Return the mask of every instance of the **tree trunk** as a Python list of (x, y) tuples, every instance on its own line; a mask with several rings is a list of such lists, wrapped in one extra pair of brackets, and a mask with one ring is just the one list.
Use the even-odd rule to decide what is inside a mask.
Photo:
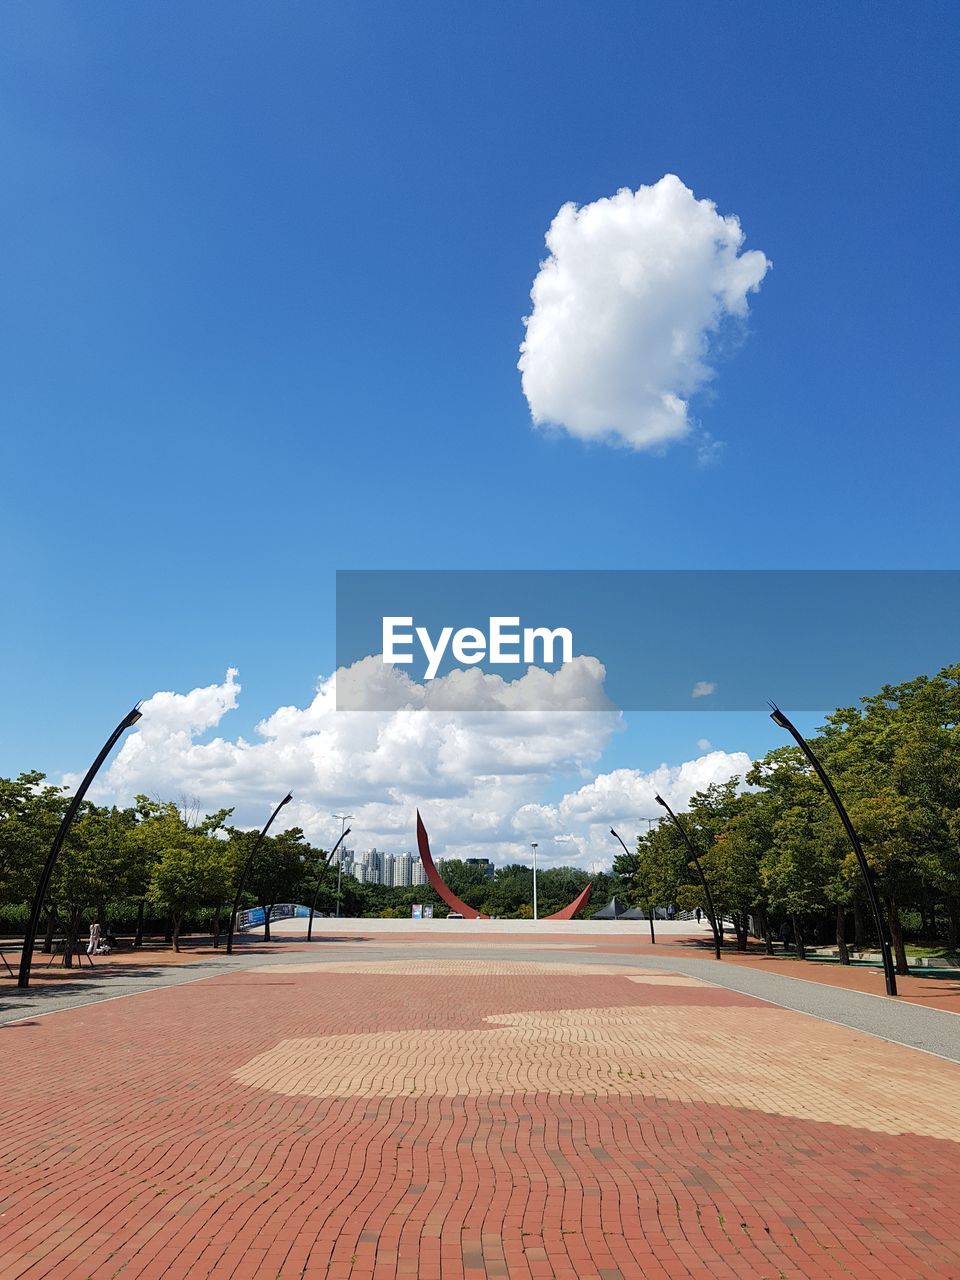
[(854, 948), (858, 951), (863, 951), (865, 948), (865, 925), (863, 911), (859, 898), (855, 897), (853, 904), (854, 930)]
[(839, 952), (840, 964), (850, 965), (850, 957), (846, 942), (846, 914), (843, 905), (838, 903), (836, 907), (836, 940)]
[(795, 944), (798, 957), (802, 960), (806, 959), (802, 932), (796, 914), (792, 914), (791, 918)]
[(57, 920), (56, 913), (51, 909), (47, 914), (45, 932), (43, 944), (41, 950), (45, 954), (50, 954), (52, 951), (53, 941)]
[(213, 933), (213, 948), (219, 948), (220, 943), (221, 921), (221, 904), (217, 903), (214, 913), (212, 929)]
[(896, 973), (901, 976), (905, 976), (909, 974), (902, 930), (902, 925), (896, 900), (892, 897), (887, 897), (887, 903), (888, 919), (895, 959)]
[(735, 913), (733, 917), (736, 939), (737, 950), (741, 952), (746, 952), (747, 946), (746, 913)]
[(144, 906), (144, 900), (142, 899), (138, 902), (136, 933), (134, 943), (134, 948), (142, 948), (143, 936)]
[(177, 915), (172, 918), (171, 929), (171, 939), (174, 952), (180, 952), (180, 939), (181, 917)]
[(960, 916), (956, 899), (949, 899), (947, 905), (947, 919), (948, 923), (947, 944), (950, 949), (955, 951), (960, 943)]
[(766, 954), (771, 957), (775, 954), (769, 916), (768, 911), (762, 912), (762, 931)]
[(271, 942), (270, 923), (270, 917), (274, 903), (264, 906), (264, 942)]
[(69, 913), (64, 955), (64, 965), (68, 968), (73, 968), (73, 958), (76, 948), (81, 912), (81, 908), (72, 908)]

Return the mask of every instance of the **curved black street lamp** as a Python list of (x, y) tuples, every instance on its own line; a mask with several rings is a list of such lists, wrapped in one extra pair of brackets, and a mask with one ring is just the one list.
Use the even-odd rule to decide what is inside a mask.
[[(649, 920), (652, 945), (656, 943), (655, 931), (653, 913), (653, 903), (648, 903)], [(616, 830), (611, 827), (610, 833), (621, 845), (628, 858), (631, 856), (623, 840)]]
[(74, 795), (65, 813), (55, 837), (39, 880), (24, 940), (18, 976), (18, 988), (28, 988), (36, 935), (47, 889), (59, 854), (68, 831), (74, 820), (87, 791), (98, 771), (124, 732), (141, 718), (139, 702), (117, 726), (91, 766)]
[(663, 798), (658, 793), (654, 798), (661, 807), (665, 808), (680, 832), (698, 872), (707, 902), (707, 909), (714, 936), (715, 957), (718, 961), (722, 958), (721, 942), (714, 905), (711, 892), (695, 849), (689, 838), (685, 829), (677, 816)]
[(267, 832), (282, 808), (292, 800), (292, 793), (288, 793), (275, 809), (260, 833), (244, 864), (232, 908), (231, 913), (227, 945), (227, 954), (232, 954), (235, 923), (241, 897), (248, 872), (257, 851)]
[(771, 702), (771, 718), (778, 726), (789, 732), (801, 749), (819, 777), (835, 808), (845, 829), (857, 859), (879, 938), (885, 977), (886, 993), (891, 996), (897, 996), (896, 974), (890, 947), (871, 870), (865, 856), (857, 833), (847, 812), (823, 767), (811, 748), (792, 722), (775, 704)]
[(319, 894), (329, 867), (340, 845), (350, 832), (351, 828), (345, 828), (327, 856), (320, 870), (309, 917), (307, 937), (308, 942), (312, 940), (312, 927)]

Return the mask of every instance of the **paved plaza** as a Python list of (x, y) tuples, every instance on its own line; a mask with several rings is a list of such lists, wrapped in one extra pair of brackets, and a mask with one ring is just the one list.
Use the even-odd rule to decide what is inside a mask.
[(474, 1280), (490, 1277), (561, 1277), (565, 1280), (780, 1277), (957, 1277), (960, 1273), (960, 1064), (960, 1026), (954, 1014), (681, 955), (676, 947), (626, 949), (619, 934), (412, 935), (400, 931), (242, 946), (234, 959), (210, 958), (128, 975), (115, 989), (107, 972), (49, 984), (24, 1000), (3, 987), (4, 1130), (0, 1218), (0, 1280), (189, 1277)]

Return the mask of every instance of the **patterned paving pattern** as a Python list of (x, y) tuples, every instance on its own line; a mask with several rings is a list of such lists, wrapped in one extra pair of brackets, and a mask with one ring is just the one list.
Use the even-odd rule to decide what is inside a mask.
[[(305, 961), (301, 964), (278, 964), (270, 967), (269, 974), (314, 972), (319, 973), (386, 974), (414, 977), (437, 976), (462, 978), (546, 974), (587, 976), (591, 975), (616, 976), (641, 975), (647, 977), (661, 976), (661, 971), (617, 964), (582, 965), (574, 962), (552, 961), (465, 959), (439, 957), (427, 959), (391, 960), (379, 959), (321, 962)], [(680, 975), (671, 975), (676, 981)]]
[(960, 1142), (960, 1100), (957, 1068), (936, 1059), (929, 1060), (924, 1095), (916, 1094), (914, 1054), (824, 1023), (810, 1025), (793, 1013), (774, 1009), (713, 1009), (706, 1018), (701, 1005), (682, 1008), (623, 1007), (501, 1014), (485, 1019), (491, 1030), (412, 1031), (285, 1040), (234, 1073), (240, 1083), (286, 1095), (394, 1097), (423, 1094), (450, 1097), (516, 1093), (664, 1098), (694, 1104), (722, 1104), (894, 1134), (911, 1132)]
[(697, 982), (569, 965), (462, 961), (411, 976), (413, 956), (398, 971), (357, 963), (344, 967), (286, 964), (60, 1014), (4, 1030), (4, 1138), (0, 1152), (0, 1280), (223, 1278), (281, 1280), (486, 1280), (636, 1280), (958, 1277), (960, 1267), (960, 1069), (942, 1061)]

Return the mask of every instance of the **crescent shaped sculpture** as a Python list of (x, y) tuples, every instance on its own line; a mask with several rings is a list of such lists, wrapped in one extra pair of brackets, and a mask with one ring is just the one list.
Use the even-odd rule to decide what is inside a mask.
[(453, 910), (461, 914), (468, 919), (485, 919), (489, 918), (463, 902), (449, 889), (438, 872), (431, 855), (427, 834), (418, 809), (417, 814), (417, 837), (420, 856), (429, 882), (440, 898)]
[(586, 886), (582, 892), (567, 906), (552, 914), (543, 918), (549, 920), (571, 920), (587, 903), (591, 895), (592, 885), (592, 880)]
[[(451, 910), (458, 912), (466, 919), (489, 919), (489, 917), (466, 904), (455, 895), (444, 882), (437, 869), (432, 857), (427, 833), (418, 809), (417, 814), (417, 839), (420, 856), (428, 881), (438, 895), (448, 906)], [(580, 894), (568, 905), (555, 913), (542, 918), (548, 920), (570, 920), (585, 906), (590, 897), (592, 889), (591, 881)]]

